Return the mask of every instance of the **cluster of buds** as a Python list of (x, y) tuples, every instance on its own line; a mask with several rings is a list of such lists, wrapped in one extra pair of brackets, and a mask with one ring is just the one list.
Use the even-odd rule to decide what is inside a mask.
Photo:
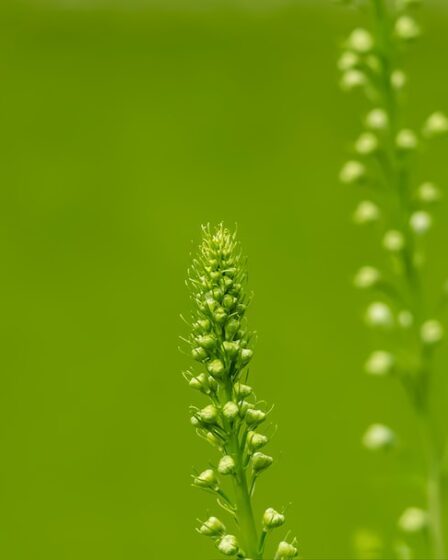
[[(259, 533), (253, 529), (251, 534), (245, 534), (245, 530), (255, 526), (251, 504), (247, 506), (247, 496), (251, 499), (257, 478), (273, 464), (273, 458), (260, 450), (268, 444), (268, 437), (259, 431), (270, 413), (257, 402), (252, 387), (247, 384), (248, 367), (253, 355), (252, 344), (254, 335), (247, 329), (246, 312), (249, 302), (246, 287), (246, 264), (235, 235), (221, 225), (212, 232), (209, 227), (203, 227), (203, 241), (189, 273), (189, 280), (194, 306), (189, 344), (198, 372), (190, 371), (183, 373), (190, 387), (199, 392), (209, 402), (200, 407), (190, 406), (191, 422), (200, 436), (218, 450), (220, 456), (215, 464), (193, 477), (193, 485), (215, 495), (218, 503), (238, 524), (237, 536), (228, 533), (224, 524), (216, 517), (211, 517), (198, 528), (199, 533), (213, 540), (217, 549), (226, 556), (242, 558), (262, 558), (266, 536), (272, 530), (285, 522), (285, 515), (269, 508), (265, 511)], [(281, 542), (276, 558), (293, 558), (294, 545)], [(226, 487), (227, 483), (234, 490), (231, 494)]]
[[(355, 186), (361, 193), (368, 192), (369, 196), (362, 195), (352, 218), (357, 225), (374, 225), (379, 234), (378, 244), (383, 253), (382, 261), (390, 265), (384, 269), (365, 263), (354, 276), (354, 286), (369, 297), (363, 319), (368, 327), (377, 331), (384, 340), (382, 348), (371, 352), (365, 363), (365, 371), (372, 376), (383, 377), (393, 376), (401, 381), (412, 403), (419, 412), (428, 406), (428, 370), (434, 347), (441, 341), (444, 335), (443, 325), (439, 317), (440, 307), (433, 311), (426, 309), (426, 298), (422, 292), (421, 269), (425, 262), (425, 238), (433, 225), (433, 209), (443, 196), (439, 187), (432, 182), (412, 176), (413, 162), (422, 147), (426, 148), (429, 141), (448, 133), (448, 119), (442, 111), (432, 112), (417, 130), (402, 125), (401, 104), (401, 91), (407, 83), (407, 76), (397, 64), (406, 47), (420, 36), (421, 30), (416, 18), (415, 9), (419, 5), (419, 0), (371, 0), (373, 30), (357, 28), (347, 36), (338, 64), (341, 75), (341, 88), (345, 91), (359, 90), (365, 95), (369, 106), (363, 119), (363, 128), (355, 140), (347, 162), (342, 167), (339, 178), (343, 184)], [(393, 448), (398, 439), (392, 429), (383, 424), (375, 423), (368, 428), (362, 437), (362, 443), (369, 450), (381, 450)], [(418, 532), (427, 524), (427, 513), (417, 508), (408, 508), (400, 518), (399, 527), (405, 532)]]

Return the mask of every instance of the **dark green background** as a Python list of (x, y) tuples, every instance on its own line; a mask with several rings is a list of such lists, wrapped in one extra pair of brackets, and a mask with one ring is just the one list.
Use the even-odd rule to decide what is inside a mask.
[[(260, 486), (256, 510), (291, 503), (288, 517), (306, 559), (350, 558), (354, 531), (367, 526), (393, 539), (397, 515), (407, 506), (424, 503), (414, 474), (418, 466), (412, 451), (418, 437), (402, 391), (391, 382), (365, 378), (361, 365), (372, 344), (361, 322), (363, 300), (350, 286), (351, 273), (377, 251), (377, 240), (356, 230), (348, 218), (360, 193), (338, 184), (336, 176), (351, 141), (359, 131), (363, 100), (339, 94), (335, 64), (340, 39), (363, 17), (325, 1), (284, 3), (222, 2), (186, 0), (176, 5), (167, 0), (157, 7), (128, 2), (93, 7), (88, 1), (47, 4), (4, 3), (0, 15), (1, 338), (0, 433), (0, 556), (6, 560), (155, 559), (210, 559), (216, 556), (208, 542), (194, 533), (195, 517), (204, 517), (213, 502), (189, 486), (192, 466), (204, 467), (212, 453), (194, 434), (188, 422), (188, 405), (200, 401), (185, 385), (179, 372), (191, 364), (178, 350), (178, 335), (186, 332), (178, 313), (188, 314), (189, 305), (184, 280), (191, 250), (198, 243), (201, 222), (236, 224), (250, 261), (250, 284), (256, 295), (249, 320), (260, 336), (252, 372), (258, 395), (277, 405), (272, 416), (280, 429), (270, 448), (277, 461)], [(410, 125), (418, 125), (429, 111), (448, 108), (446, 57), (448, 46), (448, 11), (428, 6), (421, 16), (427, 33), (411, 55)], [(359, 444), (364, 429), (372, 420), (390, 423), (401, 435), (404, 449), (398, 457), (371, 456)], [(445, 205), (438, 214), (436, 231), (431, 236), (429, 289), (438, 289), (447, 270), (448, 211)], [(430, 178), (448, 185), (447, 144), (441, 143), (423, 159)], [(439, 377), (447, 376), (448, 354), (444, 348), (439, 355)]]

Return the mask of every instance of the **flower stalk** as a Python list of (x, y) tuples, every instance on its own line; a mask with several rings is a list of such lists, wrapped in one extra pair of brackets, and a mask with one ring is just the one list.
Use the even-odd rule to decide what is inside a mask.
[[(249, 560), (264, 560), (269, 533), (284, 523), (284, 515), (268, 507), (259, 522), (254, 509), (253, 497), (257, 480), (272, 464), (273, 458), (260, 451), (268, 442), (268, 437), (259, 430), (270, 414), (262, 402), (257, 401), (253, 389), (247, 383), (253, 352), (254, 334), (247, 327), (246, 313), (250, 300), (246, 287), (247, 279), (246, 261), (235, 235), (221, 224), (214, 231), (208, 226), (202, 228), (203, 240), (189, 273), (187, 284), (190, 289), (194, 309), (190, 326), (192, 331), (186, 341), (197, 365), (183, 374), (189, 385), (201, 393), (207, 402), (202, 408), (191, 406), (191, 422), (199, 436), (217, 450), (218, 457), (207, 469), (193, 477), (193, 485), (213, 495), (217, 504), (235, 526), (230, 533), (218, 517), (210, 517), (208, 521), (202, 522), (198, 532), (210, 538), (222, 555)], [(281, 560), (297, 557), (296, 542), (279, 542), (275, 558)]]
[[(438, 439), (431, 393), (434, 375), (434, 349), (444, 336), (441, 318), (442, 307), (430, 307), (430, 291), (423, 281), (422, 271), (425, 264), (425, 238), (433, 223), (432, 208), (440, 199), (440, 190), (431, 182), (419, 182), (413, 167), (421, 146), (448, 132), (448, 118), (438, 111), (431, 114), (418, 132), (406, 126), (403, 108), (403, 90), (408, 79), (400, 67), (402, 55), (421, 33), (415, 16), (418, 0), (364, 0), (370, 11), (371, 29), (357, 29), (349, 36), (339, 63), (342, 74), (341, 87), (346, 90), (362, 90), (371, 106), (364, 120), (365, 129), (354, 146), (354, 155), (341, 171), (340, 178), (343, 183), (356, 185), (370, 197), (359, 204), (354, 216), (356, 224), (376, 225), (388, 263), (385, 270), (365, 265), (355, 277), (355, 286), (369, 293), (371, 297), (366, 314), (367, 325), (383, 334), (385, 348), (374, 351), (365, 364), (367, 373), (377, 376), (397, 378), (403, 386), (422, 428), (422, 447), (426, 460), (426, 492), (424, 517), (429, 535), (431, 557), (437, 560), (446, 560), (442, 512), (442, 465), (444, 450)], [(390, 428), (375, 424), (365, 433), (364, 444), (372, 450), (391, 446)], [(399, 525), (402, 530), (411, 525), (405, 523)]]

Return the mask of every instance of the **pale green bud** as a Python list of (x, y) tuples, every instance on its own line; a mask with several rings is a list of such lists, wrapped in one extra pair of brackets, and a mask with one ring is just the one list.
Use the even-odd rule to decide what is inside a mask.
[(431, 114), (428, 118), (424, 124), (423, 130), (423, 134), (428, 138), (432, 138), (438, 136), (446, 134), (448, 131), (448, 117), (443, 113), (438, 111)]
[(390, 82), (393, 88), (398, 91), (403, 89), (405, 86), (407, 82), (407, 77), (404, 71), (400, 69), (395, 69), (397, 70), (392, 71), (390, 78)]
[(202, 373), (197, 376), (190, 379), (189, 384), (190, 387), (205, 393), (207, 393), (210, 391), (209, 378), (205, 373)]
[(395, 358), (390, 352), (378, 350), (380, 351), (374, 351), (369, 357), (366, 362), (365, 367), (366, 372), (371, 375), (380, 376), (388, 375), (392, 371), (395, 364)]
[(350, 50), (343, 52), (338, 61), (338, 68), (343, 72), (350, 70), (356, 67), (360, 63), (360, 59), (358, 55)]
[(224, 406), (222, 412), (224, 417), (229, 420), (232, 421), (238, 416), (239, 412), (239, 408), (237, 404), (232, 401), (228, 401)]
[(365, 29), (361, 28), (356, 28), (350, 35), (348, 41), (348, 46), (354, 51), (361, 54), (366, 54), (372, 50), (374, 45), (373, 37), (371, 33)]
[(225, 351), (229, 356), (233, 358), (234, 357), (238, 354), (240, 348), (239, 343), (240, 342), (234, 341), (232, 342), (228, 341), (224, 341), (223, 343), (223, 347)]
[(198, 414), (201, 421), (206, 424), (213, 424), (217, 422), (218, 416), (218, 409), (213, 405), (209, 405), (200, 410)]
[(344, 72), (341, 79), (340, 84), (341, 89), (345, 91), (351, 91), (357, 88), (364, 87), (367, 83), (367, 78), (364, 72), (356, 69), (351, 69)]
[(229, 455), (226, 455), (220, 459), (218, 467), (218, 472), (223, 475), (227, 475), (232, 474), (235, 472), (235, 467), (236, 467), (234, 459)]
[(217, 379), (222, 378), (225, 372), (225, 367), (223, 363), (220, 359), (215, 359), (213, 360), (207, 364), (207, 367), (208, 371), (212, 377), (219, 378)]
[(377, 205), (371, 201), (366, 200), (360, 202), (355, 211), (353, 215), (353, 219), (356, 224), (363, 225), (368, 223), (372, 223), (378, 220), (380, 216), (380, 211)]
[(255, 452), (252, 456), (252, 466), (255, 473), (259, 473), (265, 470), (271, 466), (273, 462), (273, 458), (261, 452)]
[(203, 362), (207, 357), (207, 352), (202, 347), (192, 348), (192, 356), (196, 361)]
[(265, 530), (271, 530), (278, 527), (282, 526), (285, 522), (285, 515), (281, 514), (272, 508), (267, 508), (264, 513), (262, 523), (263, 521), (263, 526)]
[(264, 435), (253, 431), (249, 431), (247, 435), (247, 446), (251, 452), (255, 451), (265, 446), (268, 442), (268, 438)]
[(235, 396), (236, 395), (238, 399), (243, 398), (243, 399), (251, 395), (253, 391), (251, 387), (242, 383), (238, 382), (234, 385)]
[(249, 408), (246, 412), (245, 417), (246, 422), (248, 425), (252, 425), (256, 426), (264, 421), (266, 417), (266, 413), (260, 410), (256, 409)]
[(415, 507), (411, 507), (406, 509), (400, 517), (398, 523), (399, 527), (403, 532), (410, 533), (416, 533), (421, 531), (427, 526), (428, 522), (428, 513), (420, 508)]
[(253, 352), (251, 349), (247, 348), (243, 348), (240, 352), (240, 359), (242, 364), (245, 365), (249, 363), (253, 356)]
[(207, 350), (213, 349), (216, 345), (216, 341), (217, 342), (215, 337), (211, 335), (202, 335), (204, 336), (200, 336), (196, 339), (199, 346)]
[(413, 324), (414, 322), (414, 318), (412, 313), (408, 310), (401, 310), (398, 314), (398, 322), (401, 327), (405, 329), (406, 329), (410, 328)]
[(377, 151), (379, 146), (378, 138), (374, 134), (370, 132), (363, 132), (357, 140), (355, 144), (355, 149), (358, 154), (365, 156), (370, 155)]
[(226, 294), (223, 299), (222, 303), (223, 307), (227, 310), (231, 310), (233, 306), (234, 306), (236, 302), (236, 298), (229, 294)]
[(226, 529), (224, 525), (218, 518), (214, 517), (210, 517), (207, 521), (204, 522), (198, 530), (199, 533), (205, 536), (212, 537), (216, 537), (222, 535)]
[(399, 39), (406, 41), (410, 41), (416, 39), (420, 35), (421, 31), (419, 26), (413, 17), (409, 15), (402, 15), (395, 21), (395, 33)]
[(393, 324), (393, 315), (390, 307), (386, 303), (377, 301), (379, 302), (372, 302), (367, 308), (365, 318), (367, 324), (372, 327), (383, 327), (381, 328), (391, 327)]
[(193, 483), (196, 486), (203, 488), (216, 488), (218, 485), (218, 481), (215, 472), (211, 469), (207, 469), (194, 478)]
[(416, 135), (413, 130), (407, 129), (403, 129), (398, 132), (396, 139), (396, 144), (399, 149), (403, 151), (411, 151), (416, 149), (418, 145), (418, 139)]
[(220, 440), (211, 432), (209, 432), (211, 431), (207, 432), (205, 437), (208, 442), (209, 443), (214, 447), (218, 449), (221, 449), (222, 445)]
[(347, 162), (343, 167), (340, 173), (339, 178), (342, 183), (349, 184), (353, 184), (360, 181), (365, 175), (366, 171), (365, 166), (361, 162), (354, 160)]
[(438, 187), (434, 184), (430, 182), (425, 182), (418, 187), (417, 195), (419, 200), (424, 203), (433, 203), (438, 202), (441, 198), (441, 193)]
[(214, 314), (214, 318), (217, 322), (221, 324), (224, 323), (227, 317), (227, 314), (224, 308), (220, 307), (218, 308), (217, 308)]
[(225, 330), (226, 338), (231, 339), (238, 331), (240, 327), (240, 323), (237, 319), (233, 318), (230, 318), (227, 322), (225, 328)]
[(444, 330), (442, 324), (437, 320), (428, 320), (422, 324), (420, 331), (421, 340), (427, 345), (431, 345), (435, 344), (439, 342), (443, 339), (444, 334)]
[(295, 545), (295, 541), (291, 544), (285, 541), (281, 541), (278, 546), (274, 560), (287, 560), (292, 558), (296, 558), (298, 555), (298, 550)]
[(230, 556), (234, 556), (238, 553), (239, 549), (238, 541), (235, 536), (231, 535), (225, 535), (218, 541), (217, 546), (218, 550), (225, 555)]
[(388, 251), (394, 253), (400, 252), (404, 248), (405, 244), (405, 237), (400, 231), (396, 230), (390, 230), (385, 233), (383, 240), (383, 247)]
[(395, 442), (395, 435), (393, 431), (388, 427), (382, 424), (372, 424), (367, 430), (363, 436), (362, 441), (363, 445), (368, 449), (373, 451), (390, 448)]
[(418, 235), (422, 235), (426, 233), (431, 227), (432, 223), (432, 216), (428, 212), (423, 210), (420, 210), (415, 212), (411, 215), (409, 223), (410, 223), (410, 227), (414, 233)]
[(360, 268), (356, 274), (354, 280), (354, 286), (359, 289), (368, 289), (374, 287), (379, 282), (381, 278), (381, 274), (376, 268), (369, 266), (365, 266)]
[(387, 113), (384, 109), (380, 108), (375, 108), (368, 113), (366, 117), (366, 124), (368, 128), (378, 131), (382, 131), (386, 129), (389, 125), (389, 118)]

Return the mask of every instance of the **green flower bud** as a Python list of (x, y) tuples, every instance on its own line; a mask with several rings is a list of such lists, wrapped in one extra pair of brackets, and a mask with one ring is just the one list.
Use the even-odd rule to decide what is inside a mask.
[(255, 473), (259, 473), (265, 470), (273, 464), (273, 458), (261, 452), (257, 452), (252, 455), (252, 466)]
[(193, 348), (192, 352), (192, 356), (196, 361), (203, 362), (207, 357), (207, 352), (201, 347), (196, 347), (198, 348)]
[(190, 387), (198, 390), (206, 394), (210, 392), (209, 377), (204, 373), (202, 373), (197, 376), (190, 379), (189, 384)]
[(223, 363), (220, 359), (213, 359), (207, 366), (208, 371), (212, 377), (217, 378), (222, 378), (224, 373), (225, 373), (225, 367)]
[(272, 508), (267, 508), (264, 513), (262, 523), (263, 521), (263, 526), (265, 530), (269, 530), (280, 527), (285, 523), (285, 515), (281, 514)]
[(217, 422), (218, 416), (218, 409), (213, 405), (209, 405), (205, 407), (198, 413), (201, 421), (206, 424), (214, 424)]
[(249, 431), (247, 435), (247, 446), (251, 452), (255, 451), (265, 446), (268, 442), (268, 438), (264, 435), (253, 431)]
[(193, 326), (193, 331), (195, 334), (199, 334), (208, 333), (210, 330), (210, 321), (206, 319), (201, 319), (196, 322)]
[(232, 401), (228, 401), (224, 406), (222, 412), (224, 417), (229, 420), (232, 421), (238, 416), (239, 412), (239, 408), (237, 404)]
[(229, 356), (233, 358), (234, 357), (238, 354), (240, 347), (238, 342), (237, 341), (233, 342), (228, 341), (224, 341), (223, 343), (223, 347), (225, 351)]
[(237, 382), (234, 386), (234, 390), (237, 397), (238, 398), (243, 398), (243, 399), (251, 395), (253, 391), (251, 387), (247, 385)]
[(221, 449), (222, 445), (221, 446), (221, 441), (211, 432), (210, 431), (206, 433), (205, 437), (208, 442), (214, 447), (218, 449)]
[(218, 307), (214, 314), (214, 319), (220, 324), (224, 323), (227, 317), (226, 311), (221, 307)]
[(218, 518), (214, 517), (210, 517), (207, 521), (204, 522), (198, 530), (199, 533), (205, 536), (212, 537), (216, 537), (222, 535), (226, 529), (224, 525)]
[(246, 423), (249, 425), (254, 425), (254, 426), (258, 425), (264, 421), (266, 417), (266, 413), (260, 410), (256, 409), (249, 408), (246, 412), (245, 417)]
[(227, 475), (232, 474), (235, 472), (235, 462), (233, 458), (229, 455), (223, 456), (220, 461), (218, 467), (218, 472), (223, 475)]
[(240, 359), (242, 364), (245, 365), (249, 363), (253, 356), (253, 352), (251, 349), (247, 348), (243, 348), (240, 352)]
[(204, 336), (200, 336), (196, 339), (199, 346), (207, 350), (211, 350), (212, 349), (216, 346), (216, 342), (217, 342), (215, 337), (211, 335), (202, 335)]
[(207, 469), (194, 478), (193, 483), (196, 486), (203, 488), (210, 488), (214, 489), (218, 487), (218, 481), (215, 472), (211, 469)]
[(239, 549), (238, 541), (235, 536), (231, 535), (225, 535), (218, 541), (217, 546), (218, 550), (225, 555), (230, 556), (234, 556), (238, 553)]
[(225, 334), (227, 339), (232, 339), (233, 337), (238, 331), (240, 327), (240, 322), (235, 318), (230, 318), (227, 322), (225, 328)]
[(236, 301), (236, 298), (229, 294), (226, 294), (223, 299), (222, 302), (223, 307), (228, 310), (231, 310), (233, 307)]
[(295, 545), (295, 539), (292, 544), (285, 541), (281, 541), (278, 547), (274, 560), (287, 560), (292, 558), (296, 558), (298, 555), (298, 551)]

